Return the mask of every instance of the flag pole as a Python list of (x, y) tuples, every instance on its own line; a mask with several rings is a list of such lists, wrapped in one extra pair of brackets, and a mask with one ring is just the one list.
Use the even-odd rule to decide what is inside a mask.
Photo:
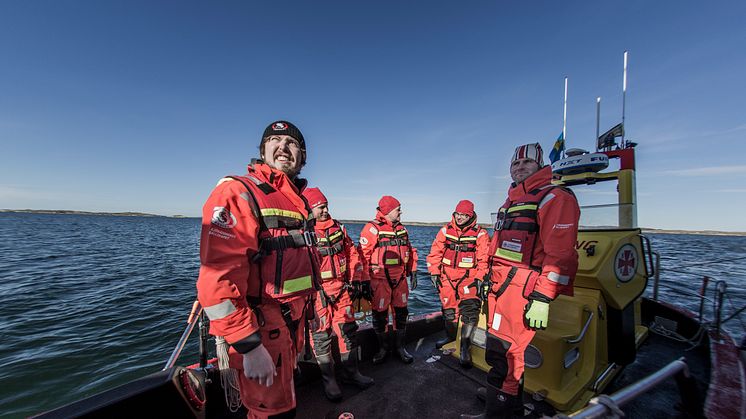
[(598, 153), (599, 149), (598, 145), (598, 141), (600, 134), (600, 119), (601, 101), (601, 97), (597, 97), (597, 112), (596, 137), (596, 150)]
[(621, 142), (622, 148), (626, 148), (625, 136), (624, 132), (626, 131), (625, 122), (626, 101), (627, 79), (628, 52), (629, 51), (624, 51), (624, 59), (623, 82), (623, 93), (622, 116), (622, 125), (623, 129)]
[[(562, 132), (563, 140), (566, 144), (567, 139), (566, 132), (567, 107), (568, 87), (568, 77), (565, 77), (564, 82), (564, 95), (563, 118), (563, 128)], [(564, 148), (562, 152), (563, 157), (565, 156)]]

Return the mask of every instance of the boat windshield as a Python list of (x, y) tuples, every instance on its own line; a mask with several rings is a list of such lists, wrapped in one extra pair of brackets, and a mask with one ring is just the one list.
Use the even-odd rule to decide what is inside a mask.
[(576, 185), (572, 187), (573, 192), (575, 193), (581, 208), (580, 224), (580, 229), (608, 229), (626, 228), (630, 227), (623, 222), (624, 214), (629, 214), (634, 212), (634, 203), (619, 204), (618, 200), (618, 181), (608, 181), (606, 182), (601, 182), (591, 185)]

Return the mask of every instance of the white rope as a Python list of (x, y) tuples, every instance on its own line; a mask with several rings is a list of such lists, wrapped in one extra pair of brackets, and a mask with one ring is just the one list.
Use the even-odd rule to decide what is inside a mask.
[(226, 405), (231, 412), (235, 412), (241, 407), (242, 403), (240, 397), (240, 391), (238, 385), (238, 370), (229, 367), (228, 345), (225, 339), (221, 336), (216, 336), (216, 349), (218, 361), (218, 366), (220, 373), (221, 385), (224, 391)]
[(684, 351), (688, 351), (700, 345), (701, 342), (705, 334), (705, 329), (708, 324), (703, 322), (693, 337), (687, 338), (679, 334), (672, 330), (668, 329), (664, 326), (654, 321), (649, 326), (650, 331), (664, 337), (683, 343), (689, 343), (691, 346)]

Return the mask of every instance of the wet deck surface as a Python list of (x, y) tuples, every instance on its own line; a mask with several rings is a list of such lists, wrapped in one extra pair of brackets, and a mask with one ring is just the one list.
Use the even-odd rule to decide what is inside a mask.
[[(483, 405), (475, 396), (477, 387), (482, 385), (485, 374), (475, 369), (467, 371), (461, 369), (453, 356), (442, 356), (440, 351), (435, 349), (434, 342), (441, 334), (437, 334), (406, 345), (416, 360), (411, 364), (407, 365), (391, 355), (384, 364), (377, 365), (367, 362), (361, 364), (361, 372), (373, 378), (376, 382), (374, 386), (365, 390), (359, 390), (353, 386), (340, 384), (344, 394), (344, 399), (337, 403), (328, 402), (324, 397), (320, 381), (308, 383), (298, 387), (297, 396), (298, 418), (337, 418), (344, 412), (352, 413), (357, 419), (392, 418), (424, 418), (457, 417), (462, 413), (475, 413), (481, 411)], [(430, 355), (441, 355), (441, 359), (435, 359)]]
[[(340, 384), (345, 398), (336, 404), (325, 399), (320, 381), (316, 380), (300, 385), (297, 390), (298, 418), (338, 418), (343, 412), (351, 413), (358, 419), (389, 418), (458, 418), (460, 413), (476, 413), (482, 411), (483, 405), (475, 396), (477, 387), (483, 386), (486, 374), (475, 368), (465, 370), (459, 367), (455, 357), (444, 355), (434, 347), (434, 341), (441, 336), (437, 333), (419, 341), (410, 343), (407, 347), (415, 357), (415, 362), (407, 366), (394, 357), (389, 357), (386, 363), (377, 366), (365, 361), (361, 366), (361, 372), (375, 379), (376, 385), (366, 390), (359, 390), (353, 386)], [(709, 362), (706, 352), (699, 348), (686, 351), (690, 344), (677, 342), (651, 333), (647, 340), (640, 349), (636, 362), (626, 367), (617, 377), (606, 392), (613, 392), (655, 372), (669, 363), (684, 356), (698, 383), (702, 396), (706, 393)], [(682, 401), (673, 378), (639, 398), (633, 403), (622, 408), (628, 418), (661, 418), (682, 417), (676, 406)], [(528, 394), (524, 398), (527, 417), (541, 417), (541, 413), (550, 413), (542, 403), (534, 402)]]

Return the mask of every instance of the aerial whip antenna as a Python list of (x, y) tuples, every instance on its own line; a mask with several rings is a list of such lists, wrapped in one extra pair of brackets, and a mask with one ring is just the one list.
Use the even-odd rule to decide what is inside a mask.
[[(622, 116), (622, 127), (624, 127), (625, 119), (626, 94), (627, 86), (627, 75), (628, 55), (628, 51), (624, 51), (624, 59), (623, 82), (623, 93)], [(626, 148), (625, 135), (623, 129), (622, 134), (621, 144), (622, 148)]]
[[(564, 95), (563, 118), (563, 124), (562, 137), (565, 142), (567, 141), (566, 129), (567, 109), (568, 86), (568, 77), (565, 77), (564, 82)], [(564, 149), (562, 153), (564, 157)]]
[[(601, 97), (599, 96), (596, 101), (597, 101), (596, 112), (597, 113), (596, 136), (595, 138), (598, 139), (600, 135), (600, 119), (601, 101)], [(597, 140), (596, 143), (596, 151), (599, 151), (598, 142)]]

